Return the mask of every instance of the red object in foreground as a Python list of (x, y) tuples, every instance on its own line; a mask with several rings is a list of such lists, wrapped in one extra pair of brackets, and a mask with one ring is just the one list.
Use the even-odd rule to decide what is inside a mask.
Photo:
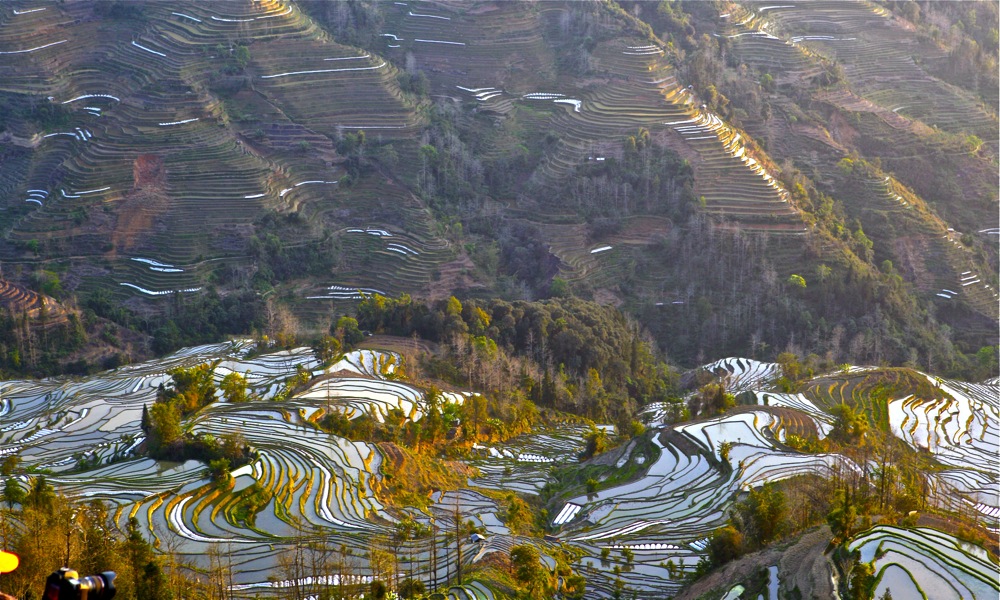
[(0, 551), (0, 574), (13, 572), (18, 567), (19, 563), (19, 557), (15, 554), (3, 551)]

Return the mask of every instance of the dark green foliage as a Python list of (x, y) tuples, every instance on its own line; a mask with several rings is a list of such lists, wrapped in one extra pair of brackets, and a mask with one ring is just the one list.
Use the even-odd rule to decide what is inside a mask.
[(238, 67), (241, 69), (245, 69), (250, 59), (250, 52), (246, 45), (237, 45), (234, 50), (233, 55)]
[(873, 563), (867, 563), (857, 562), (851, 571), (847, 593), (843, 596), (845, 600), (870, 600), (873, 598), (875, 582), (875, 572)]
[[(609, 443), (607, 432), (605, 430), (592, 425), (590, 431), (585, 434), (586, 445), (584, 453), (580, 460), (585, 460), (604, 452), (608, 449)], [(588, 492), (596, 491), (589, 489), (591, 487), (588, 481)], [(596, 487), (596, 480), (593, 487)]]
[[(298, 213), (283, 215), (269, 213), (257, 223), (255, 235), (250, 238), (248, 250), (257, 267), (252, 282), (254, 289), (262, 292), (267, 291), (280, 282), (303, 276), (324, 276), (328, 274), (336, 258), (336, 250), (331, 236), (325, 234), (318, 238), (305, 235), (307, 241), (301, 241), (309, 226)], [(295, 239), (294, 243), (286, 241)]]
[(745, 542), (751, 550), (759, 549), (768, 545), (780, 535), (784, 526), (787, 510), (784, 493), (773, 483), (767, 483), (762, 486), (752, 489), (746, 498), (734, 506), (733, 513), (733, 522), (743, 534)]
[[(363, 130), (359, 130), (355, 133), (346, 133), (337, 143), (337, 152), (347, 158), (344, 165), (348, 172), (340, 181), (340, 188), (350, 187), (353, 182), (373, 173), (376, 166), (370, 158), (374, 158), (384, 166), (394, 166), (398, 164), (398, 154), (390, 144), (371, 143)], [(307, 151), (308, 147), (302, 150)]]
[(145, 17), (143, 5), (123, 0), (96, 0), (94, 7), (94, 12), (102, 18), (112, 20), (140, 20)]
[(124, 543), (124, 553), (132, 575), (132, 589), (137, 598), (153, 600), (169, 600), (170, 596), (166, 583), (166, 577), (154, 555), (152, 547), (142, 534), (138, 521), (133, 517), (129, 519), (128, 536)]
[(401, 90), (421, 97), (426, 97), (430, 91), (430, 83), (426, 74), (422, 71), (417, 71), (413, 73), (403, 72), (397, 76), (397, 81)]
[(330, 331), (342, 344), (343, 350), (350, 350), (364, 339), (364, 334), (359, 328), (358, 322), (355, 318), (348, 316), (342, 316), (332, 325)]
[(227, 482), (230, 478), (229, 474), (230, 468), (229, 460), (225, 458), (220, 458), (209, 461), (209, 471), (211, 479), (216, 482)]
[(312, 349), (317, 359), (325, 363), (332, 360), (340, 354), (342, 345), (340, 340), (332, 336), (325, 336), (314, 343)]
[(728, 524), (714, 531), (711, 537), (708, 549), (708, 556), (699, 563), (696, 576), (701, 576), (711, 569), (725, 564), (747, 553), (766, 547), (784, 533), (788, 525), (786, 518), (788, 512), (784, 493), (772, 482), (750, 491), (746, 498), (734, 504)]
[(233, 518), (237, 524), (244, 523), (250, 526), (254, 525), (256, 515), (268, 505), (273, 497), (273, 493), (264, 488), (259, 483), (255, 483), (241, 492), (238, 500), (232, 512)]
[(858, 516), (858, 508), (853, 496), (849, 490), (838, 490), (837, 497), (830, 511), (827, 516), (827, 521), (833, 534), (833, 542), (844, 542), (850, 538), (857, 530), (856, 523)]
[(147, 441), (148, 447), (151, 453), (156, 454), (168, 447), (181, 437), (181, 417), (179, 407), (169, 403), (159, 402), (154, 405), (150, 415), (149, 435)]
[[(235, 76), (243, 74), (251, 59), (251, 52), (248, 46), (241, 41), (234, 44), (227, 45), (220, 43), (214, 47), (214, 55), (223, 62), (219, 71), (224, 75)], [(227, 77), (212, 81), (212, 90), (223, 96), (229, 97), (243, 87), (244, 83), (237, 77)], [(230, 103), (226, 104), (227, 111), (232, 119), (238, 121), (244, 120), (245, 116)]]
[[(553, 278), (558, 271), (559, 260), (551, 254), (547, 246), (542, 240), (541, 233), (536, 226), (520, 223), (503, 223), (493, 232), (500, 250), (499, 257), (498, 273), (528, 287), (537, 296), (549, 295), (563, 298), (569, 294), (568, 286), (564, 280), (557, 281)], [(470, 228), (470, 232), (480, 232), (479, 228)]]
[(221, 464), (215, 461), (223, 460), (228, 461), (228, 467), (234, 469), (250, 462), (254, 459), (255, 454), (239, 433), (224, 436), (222, 440), (217, 439), (212, 436), (193, 436), (186, 434), (174, 439), (168, 444), (162, 445), (159, 450), (155, 452), (150, 448), (151, 457), (161, 460), (180, 462), (195, 460), (210, 465), (215, 462), (217, 467)]
[(484, 165), (473, 151), (472, 140), (464, 139), (463, 134), (467, 136), (471, 133), (460, 129), (455, 125), (459, 115), (439, 105), (431, 112), (431, 124), (426, 134), (427, 143), (421, 146), (418, 153), (419, 165), (418, 186), (423, 195), (435, 209), (445, 213), (464, 212), (474, 209), (487, 193)]
[(234, 372), (226, 375), (221, 382), (219, 386), (223, 393), (224, 397), (228, 402), (235, 403), (241, 403), (249, 400), (248, 391), (248, 387), (246, 379), (243, 375)]
[(380, 3), (372, 0), (346, 0), (335, 2), (308, 2), (303, 5), (303, 10), (331, 31), (339, 42), (359, 46), (372, 46), (383, 31), (383, 18)]
[(714, 565), (723, 565), (741, 556), (744, 552), (744, 539), (742, 533), (731, 525), (727, 525), (714, 531), (711, 537), (708, 550), (710, 562)]
[[(544, 369), (541, 385), (529, 384), (528, 390), (533, 400), (543, 405), (572, 403), (598, 419), (605, 409), (628, 420), (636, 403), (667, 400), (673, 397), (674, 376), (643, 337), (640, 328), (615, 309), (573, 298), (555, 299), (539, 302), (519, 302), (467, 300), (463, 303), (454, 298), (430, 306), (415, 302), (407, 296), (396, 299), (376, 295), (365, 298), (358, 307), (358, 322), (364, 329), (408, 337), (415, 333), (424, 339), (456, 343), (456, 339), (483, 363), (491, 363), (491, 344), (502, 353), (530, 360)], [(451, 362), (452, 376), (462, 376), (455, 363)], [(468, 375), (489, 375), (488, 371), (481, 368)]]
[(80, 320), (76, 315), (69, 315), (65, 322), (53, 323), (49, 315), (48, 306), (43, 305), (32, 317), (23, 312), (16, 314), (0, 307), (0, 369), (11, 374), (33, 374), (38, 375), (62, 371), (59, 360), (86, 344), (87, 337)]
[(568, 283), (565, 279), (558, 277), (553, 277), (553, 278), (549, 287), (549, 295), (558, 298), (563, 298), (569, 296), (570, 294)]
[(378, 439), (374, 434), (377, 422), (366, 414), (350, 420), (342, 411), (333, 410), (324, 415), (317, 424), (324, 430), (345, 438), (355, 440), (373, 440)]
[(50, 101), (46, 97), (24, 94), (5, 93), (0, 93), (0, 132), (14, 126), (21, 126), (26, 123), (36, 130), (50, 131), (57, 130), (69, 126), (72, 120), (73, 112), (68, 108), (60, 104)]
[(625, 1), (619, 3), (627, 10), (634, 11), (636, 6), (641, 6), (643, 20), (650, 24), (654, 32), (664, 41), (670, 41), (678, 45), (686, 51), (689, 51), (696, 47), (697, 42), (694, 38), (696, 31), (691, 22), (691, 17), (684, 9), (695, 9), (689, 2), (683, 9), (680, 0), (662, 0), (657, 3)]
[(160, 389), (157, 394), (157, 404), (174, 403), (179, 407), (179, 411), (185, 416), (195, 412), (215, 400), (216, 388), (214, 381), (214, 371), (218, 361), (211, 363), (206, 363), (187, 368), (179, 367), (168, 372), (172, 379), (170, 387)]
[(5, 482), (3, 490), (3, 501), (7, 503), (9, 508), (13, 508), (14, 504), (21, 504), (25, 501), (27, 494), (17, 479), (13, 477), (8, 477)]
[(388, 586), (383, 582), (379, 580), (373, 580), (370, 586), (370, 596), (375, 600), (385, 600), (388, 596)]
[(792, 345), (820, 355), (830, 354), (834, 361), (867, 364), (883, 362), (902, 364), (917, 357), (917, 365), (933, 359), (935, 371), (960, 377), (974, 364), (972, 358), (959, 353), (936, 318), (914, 298), (906, 287), (894, 284), (893, 275), (884, 273), (846, 252), (832, 256), (822, 279), (811, 280), (807, 288), (791, 293), (776, 276), (769, 254), (787, 250), (779, 244), (753, 234), (725, 229), (699, 215), (661, 241), (660, 252), (651, 252), (648, 266), (669, 265), (665, 288), (683, 290), (682, 304), (658, 306), (640, 305), (637, 310), (640, 319), (664, 345), (667, 353), (681, 364), (696, 366), (711, 356), (744, 355), (767, 357)]
[(403, 598), (408, 599), (419, 597), (425, 593), (426, 589), (425, 585), (421, 580), (407, 578), (402, 581), (399, 586), (399, 593)]
[[(216, 390), (213, 375), (217, 361), (188, 368), (178, 368), (169, 372), (172, 379), (171, 386), (158, 389), (156, 402), (149, 411), (149, 427), (147, 448), (151, 457), (163, 460), (180, 461), (195, 459), (209, 464), (214, 479), (220, 480), (222, 471), (241, 466), (253, 459), (253, 453), (242, 434), (236, 431), (227, 434), (220, 439), (210, 435), (194, 436), (183, 431), (182, 422), (184, 418), (193, 414), (216, 399)], [(243, 401), (246, 397), (246, 384), (233, 378), (227, 382), (224, 378), (224, 391), (229, 401)]]
[(8, 454), (0, 463), (0, 475), (7, 477), (13, 474), (18, 468), (22, 461), (22, 460), (18, 454)]
[(45, 476), (37, 476), (32, 482), (24, 502), (25, 505), (34, 509), (51, 513), (56, 496), (55, 491), (51, 484), (46, 480)]
[(152, 350), (160, 355), (187, 346), (217, 341), (227, 335), (247, 334), (256, 329), (262, 329), (264, 324), (264, 304), (260, 296), (251, 290), (238, 290), (223, 296), (211, 288), (207, 293), (195, 296), (179, 294), (169, 300), (166, 318), (143, 320), (126, 308), (105, 289), (98, 289), (83, 300), (83, 306), (94, 314), (130, 329), (152, 335)]
[(716, 415), (721, 414), (736, 404), (735, 396), (727, 392), (725, 386), (721, 383), (708, 383), (700, 389), (696, 395), (692, 397), (689, 403), (689, 408), (692, 416), (703, 415)]
[[(216, 341), (226, 335), (245, 334), (264, 325), (263, 313), (264, 309), (262, 299), (256, 294), (247, 290), (223, 296), (211, 291), (206, 294), (188, 298), (178, 295), (171, 307), (170, 316), (163, 325), (153, 330), (153, 350), (158, 353), (165, 353), (181, 347)], [(148, 327), (140, 326), (140, 329), (148, 330)]]
[(568, 600), (582, 600), (586, 594), (586, 586), (587, 580), (583, 575), (573, 574), (563, 579), (561, 592), (564, 598)]
[(641, 128), (638, 133), (625, 139), (625, 152), (621, 160), (610, 157), (606, 160), (589, 162), (578, 168), (576, 175), (561, 196), (563, 204), (578, 211), (590, 224), (599, 224), (603, 220), (616, 221), (634, 214), (664, 214), (681, 221), (686, 220), (694, 200), (693, 188), (694, 180), (692, 167), (674, 151), (653, 143), (647, 130)]
[[(481, 432), (492, 432), (491, 425), (501, 428), (501, 423), (488, 418), (485, 402), (481, 399), (460, 405), (441, 402), (439, 390), (432, 386), (426, 393), (427, 406), (424, 418), (417, 422), (412, 421), (398, 408), (390, 409), (381, 422), (369, 415), (363, 415), (350, 419), (339, 409), (332, 406), (317, 424), (321, 429), (351, 440), (373, 442), (386, 442), (411, 448), (427, 450), (432, 455), (436, 449), (447, 450), (447, 443), (458, 423), (462, 423), (469, 439), (476, 440)], [(510, 418), (511, 425), (516, 425), (517, 419), (524, 417), (515, 411)], [(532, 416), (527, 424), (527, 430), (535, 422)]]
[(107, 319), (120, 325), (132, 328), (138, 328), (139, 324), (136, 316), (113, 297), (108, 290), (101, 288), (93, 292), (84, 298), (82, 303), (84, 308), (92, 312), (93, 315)]

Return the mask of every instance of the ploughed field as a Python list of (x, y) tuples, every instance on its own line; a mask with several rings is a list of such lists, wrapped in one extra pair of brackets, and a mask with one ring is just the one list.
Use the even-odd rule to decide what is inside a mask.
[[(856, 367), (816, 378), (799, 394), (778, 393), (770, 385), (780, 372), (776, 365), (745, 359), (725, 359), (704, 367), (741, 395), (745, 404), (723, 416), (670, 426), (665, 424), (666, 406), (649, 405), (644, 413), (650, 432), (598, 458), (604, 469), (596, 489), (587, 494), (578, 486), (560, 487), (557, 472), (577, 466), (586, 429), (571, 420), (500, 444), (475, 444), (465, 460), (478, 471), (461, 490), (434, 493), (425, 512), (402, 506), (388, 506), (379, 500), (389, 450), (368, 441), (352, 441), (320, 431), (312, 422), (329, 411), (340, 411), (350, 420), (366, 414), (379, 421), (396, 409), (413, 421), (424, 417), (425, 391), (398, 376), (399, 355), (375, 350), (352, 351), (324, 369), (306, 348), (253, 356), (246, 341), (185, 349), (162, 359), (78, 379), (63, 378), (0, 383), (0, 456), (17, 452), (28, 466), (51, 469), (51, 480), (63, 494), (83, 500), (101, 499), (114, 504), (114, 520), (122, 530), (133, 516), (150, 540), (202, 562), (212, 547), (232, 553), (236, 595), (266, 594), (281, 584), (278, 556), (304, 538), (357, 548), (351, 583), (372, 576), (365, 550), (373, 537), (392, 534), (394, 523), (406, 512), (429, 525), (433, 516), (440, 538), (436, 548), (425, 540), (401, 544), (402, 568), (443, 585), (456, 560), (443, 538), (456, 511), (486, 530), (485, 541), (464, 540), (463, 562), (471, 566), (519, 543), (536, 543), (549, 562), (554, 543), (566, 544), (577, 558), (574, 567), (588, 578), (588, 597), (611, 597), (615, 586), (611, 565), (625, 566), (622, 549), (634, 552), (634, 563), (619, 575), (627, 588), (642, 594), (675, 594), (706, 552), (707, 539), (724, 521), (737, 494), (764, 483), (806, 474), (823, 475), (869, 468), (836, 454), (802, 454), (783, 444), (788, 435), (826, 437), (833, 421), (828, 409), (843, 401), (861, 407), (914, 448), (927, 448), (941, 467), (927, 475), (932, 503), (973, 513), (989, 529), (998, 529), (997, 451), (1000, 446), (1000, 384), (995, 380), (976, 384), (941, 380), (914, 371)], [(185, 430), (217, 437), (238, 430), (257, 453), (254, 461), (232, 472), (234, 485), (229, 491), (211, 482), (202, 463), (170, 464), (134, 455), (144, 440), (140, 424), (143, 405), (153, 404), (158, 386), (169, 382), (168, 369), (216, 361), (216, 381), (233, 372), (244, 374), (258, 400), (234, 405), (221, 398), (185, 421)], [(982, 551), (936, 531), (878, 526), (850, 542), (864, 553), (875, 553), (877, 571), (894, 589), (912, 586), (933, 597), (944, 588), (955, 598), (995, 596), (997, 568)], [(547, 506), (556, 542), (520, 537), (511, 532), (491, 490), (510, 490), (534, 496), (548, 484), (554, 495)], [(487, 585), (480, 583), (451, 591), (457, 597), (493, 597)], [(337, 573), (309, 573), (309, 584), (337, 585)], [(288, 394), (287, 379), (308, 371), (313, 379)], [(444, 402), (463, 403), (471, 394), (455, 390), (442, 394)], [(719, 453), (722, 442), (732, 443), (726, 464)]]

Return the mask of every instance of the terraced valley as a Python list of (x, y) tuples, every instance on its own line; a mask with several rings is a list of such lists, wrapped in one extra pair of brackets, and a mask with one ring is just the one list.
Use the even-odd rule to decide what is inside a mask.
[(0, 550), (19, 552), (22, 566), (0, 576), (0, 592), (30, 600), (56, 567), (117, 571), (121, 600), (402, 598), (426, 600), (589, 599), (995, 598), (1000, 592), (1000, 69), (1000, 11), (994, 1), (826, 0), (497, 1), (413, 0), (10, 0), (0, 4)]
[[(652, 405), (645, 410), (646, 433), (610, 452), (601, 462), (610, 478), (595, 491), (581, 492), (572, 485), (552, 495), (553, 474), (577, 464), (586, 429), (572, 423), (554, 424), (501, 445), (475, 444), (466, 459), (471, 475), (460, 490), (434, 494), (423, 512), (384, 505), (385, 462), (394, 458), (380, 445), (331, 436), (316, 427), (323, 415), (340, 410), (349, 420), (368, 416), (384, 422), (396, 412), (415, 422), (427, 418), (427, 390), (398, 377), (401, 356), (381, 351), (355, 351), (322, 365), (306, 347), (251, 357), (249, 341), (189, 348), (162, 359), (78, 380), (9, 381), (3, 384), (1, 453), (16, 453), (32, 473), (45, 468), (51, 483), (70, 498), (108, 501), (114, 526), (128, 532), (130, 519), (149, 542), (205, 570), (221, 548), (227, 557), (231, 592), (238, 597), (274, 594), (292, 586), (300, 593), (360, 584), (385, 575), (373, 561), (379, 538), (388, 540), (402, 516), (428, 526), (424, 538), (398, 541), (396, 570), (446, 590), (449, 598), (495, 598), (505, 593), (488, 580), (454, 586), (455, 560), (461, 560), (468, 574), (492, 564), (490, 557), (525, 542), (536, 544), (547, 563), (572, 555), (571, 567), (587, 577), (588, 597), (603, 597), (623, 588), (645, 594), (676, 594), (708, 551), (709, 537), (723, 523), (737, 493), (803, 475), (838, 476), (874, 468), (837, 453), (807, 453), (790, 447), (790, 436), (826, 438), (835, 425), (829, 409), (849, 398), (864, 403), (874, 382), (902, 376), (917, 393), (883, 399), (877, 408), (892, 434), (914, 448), (929, 450), (941, 466), (927, 475), (928, 503), (967, 513), (995, 533), (998, 515), (996, 450), (1000, 433), (997, 380), (976, 384), (936, 379), (918, 372), (856, 367), (812, 379), (798, 395), (773, 391), (781, 366), (747, 359), (726, 359), (703, 367), (749, 403), (725, 415), (671, 426), (664, 406)], [(223, 437), (238, 431), (254, 449), (254, 460), (231, 472), (228, 486), (220, 487), (200, 462), (162, 463), (135, 455), (146, 439), (141, 422), (143, 407), (152, 405), (173, 369), (208, 363), (218, 384), (229, 373), (246, 373), (255, 400), (245, 405), (219, 399), (183, 425), (193, 435)], [(997, 566), (977, 550), (934, 528), (902, 529), (881, 525), (860, 533), (850, 543), (869, 553), (880, 547), (876, 566), (893, 591), (909, 585), (940, 598), (986, 598), (997, 592)], [(552, 535), (541, 541), (512, 532), (497, 489), (545, 498)], [(281, 559), (306, 540), (338, 554), (338, 547), (354, 548), (350, 564), (297, 577)], [(482, 535), (461, 541), (465, 551), (458, 555), (446, 535), (456, 514), (482, 528)], [(775, 566), (775, 588), (790, 594), (796, 566)], [(440, 402), (461, 405), (474, 395), (459, 391), (443, 393)], [(289, 394), (285, 380), (308, 372), (309, 384)], [(618, 482), (616, 472), (632, 473)]]

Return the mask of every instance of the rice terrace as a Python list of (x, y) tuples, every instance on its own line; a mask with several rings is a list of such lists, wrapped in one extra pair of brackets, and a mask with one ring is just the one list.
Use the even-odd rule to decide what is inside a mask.
[(3, 0), (0, 11), (0, 597), (149, 600), (284, 598), (292, 600), (741, 599), (991, 599), (1000, 596), (1000, 73), (1000, 4), (987, 0), (690, 0), (496, 1), (486, 0)]

